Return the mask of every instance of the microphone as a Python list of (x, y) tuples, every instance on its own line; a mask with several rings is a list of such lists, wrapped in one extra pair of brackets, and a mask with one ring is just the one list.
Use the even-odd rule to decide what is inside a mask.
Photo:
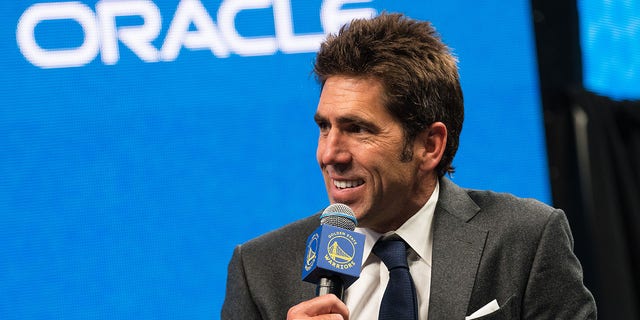
[(316, 294), (318, 296), (332, 293), (342, 300), (344, 289), (350, 285), (358, 279), (361, 269), (365, 238), (364, 235), (353, 231), (357, 225), (357, 221), (351, 208), (344, 204), (336, 203), (327, 207), (320, 216), (320, 226), (308, 238), (306, 244), (305, 260), (302, 272), (302, 280), (317, 285)]

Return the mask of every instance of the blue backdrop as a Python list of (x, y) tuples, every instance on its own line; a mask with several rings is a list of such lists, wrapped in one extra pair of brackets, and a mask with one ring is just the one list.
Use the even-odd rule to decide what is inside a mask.
[[(463, 186), (509, 192), (550, 202), (550, 196), (529, 2), (509, 0), (472, 3), (467, 1), (263, 0), (243, 1), (155, 0), (85, 1), (63, 2), (33, 0), (0, 2), (0, 232), (0, 319), (217, 319), (224, 295), (227, 262), (235, 245), (323, 208), (328, 203), (315, 158), (316, 127), (313, 121), (319, 90), (310, 72), (319, 40), (350, 18), (387, 11), (403, 12), (414, 18), (431, 20), (460, 60), (460, 70), (466, 105), (466, 118), (453, 181)], [(265, 263), (277, 257), (277, 253), (265, 253)]]

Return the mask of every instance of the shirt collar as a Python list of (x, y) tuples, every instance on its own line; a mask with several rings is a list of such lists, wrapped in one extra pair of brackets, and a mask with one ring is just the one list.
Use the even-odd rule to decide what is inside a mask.
[(416, 253), (420, 258), (427, 262), (429, 266), (431, 265), (432, 253), (432, 224), (437, 200), (439, 196), (439, 181), (436, 181), (436, 185), (429, 199), (421, 209), (396, 230), (381, 234), (367, 228), (356, 228), (355, 231), (363, 234), (366, 236), (363, 255), (363, 265), (367, 260), (373, 247), (380, 237), (396, 234), (402, 238)]

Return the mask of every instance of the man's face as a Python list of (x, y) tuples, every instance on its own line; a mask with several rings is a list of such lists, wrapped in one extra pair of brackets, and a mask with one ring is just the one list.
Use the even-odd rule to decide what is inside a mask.
[[(321, 168), (330, 202), (346, 204), (354, 210), (360, 226), (367, 227), (380, 232), (396, 229), (425, 203), (429, 195), (424, 193), (422, 177), (416, 157), (404, 162), (400, 160), (404, 142), (404, 137), (401, 124), (390, 115), (383, 104), (382, 96), (383, 88), (380, 82), (372, 79), (332, 76), (325, 81), (315, 117), (320, 130), (317, 149), (317, 160)], [(415, 143), (409, 147), (418, 148)]]

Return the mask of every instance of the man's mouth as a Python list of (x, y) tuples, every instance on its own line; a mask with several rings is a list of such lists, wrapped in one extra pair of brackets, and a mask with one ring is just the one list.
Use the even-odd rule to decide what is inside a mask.
[(344, 189), (356, 187), (361, 185), (364, 184), (364, 180), (360, 179), (356, 180), (332, 180), (335, 187), (339, 189)]

